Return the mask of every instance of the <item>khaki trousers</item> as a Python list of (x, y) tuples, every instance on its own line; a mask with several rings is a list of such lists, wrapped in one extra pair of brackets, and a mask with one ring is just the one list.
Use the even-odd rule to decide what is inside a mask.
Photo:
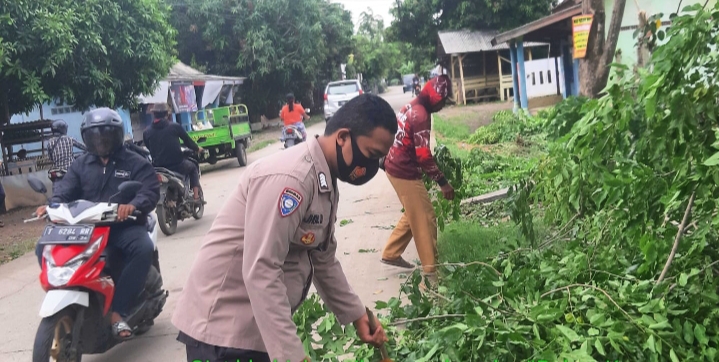
[(386, 244), (383, 253), (383, 259), (392, 260), (399, 258), (405, 250), (413, 237), (424, 272), (429, 273), (435, 272), (437, 249), (437, 227), (436, 216), (428, 193), (422, 180), (407, 180), (393, 177), (386, 174), (394, 188), (405, 210), (402, 216)]

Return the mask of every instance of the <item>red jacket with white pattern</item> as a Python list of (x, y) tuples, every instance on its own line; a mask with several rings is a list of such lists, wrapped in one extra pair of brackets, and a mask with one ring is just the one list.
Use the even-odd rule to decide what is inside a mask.
[(416, 97), (412, 102), (404, 106), (397, 115), (398, 129), (394, 143), (387, 156), (384, 164), (385, 172), (394, 177), (409, 180), (421, 180), (423, 172), (442, 187), (448, 182), (438, 167), (431, 153), (430, 143), (431, 115)]

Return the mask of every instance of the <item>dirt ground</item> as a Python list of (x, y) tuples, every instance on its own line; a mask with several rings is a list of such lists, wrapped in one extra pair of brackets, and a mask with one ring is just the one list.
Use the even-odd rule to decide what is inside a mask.
[[(443, 109), (441, 115), (449, 118), (461, 116), (465, 118), (467, 114), (473, 114), (477, 115), (466, 122), (470, 129), (470, 132), (474, 132), (478, 128), (492, 122), (492, 118), (495, 113), (502, 110), (513, 110), (513, 102), (509, 101), (501, 102), (490, 102), (467, 105), (468, 106), (454, 106)], [(537, 111), (554, 105), (561, 101), (561, 96), (550, 96), (546, 97), (536, 98), (529, 100), (529, 109), (532, 114), (536, 114)]]
[(36, 241), (39, 237), (44, 229), (45, 223), (41, 221), (28, 223), (23, 223), (24, 219), (32, 218), (31, 214), (34, 212), (34, 208), (20, 208), (0, 215), (0, 220), (4, 222), (4, 227), (0, 228), (0, 264), (13, 260), (23, 255), (34, 248)]

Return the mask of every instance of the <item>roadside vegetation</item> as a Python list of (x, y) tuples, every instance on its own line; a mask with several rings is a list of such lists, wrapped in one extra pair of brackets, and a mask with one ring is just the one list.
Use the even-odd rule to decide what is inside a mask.
[[(719, 88), (715, 81), (719, 60), (707, 47), (719, 34), (718, 4), (704, 12), (699, 5), (673, 19), (666, 43), (653, 49), (650, 69), (635, 72), (617, 64), (601, 99), (571, 99), (535, 117), (502, 122), (499, 115), (490, 129), (461, 132), (463, 127), (437, 126), (435, 130), (454, 142), (437, 146), (443, 169), (461, 172), (452, 176), (468, 196), (467, 185), (491, 183), (498, 189), (504, 180), (512, 185), (507, 199), (486, 205), (450, 207), (440, 239), (441, 275), (438, 291), (424, 294), (419, 291), (419, 274), (412, 274), (402, 289), (402, 297), (376, 302), (389, 335), (388, 350), (396, 361), (560, 360), (715, 361), (719, 344), (719, 321), (716, 267), (719, 262), (718, 206), (719, 190), (719, 130), (716, 111)], [(357, 360), (379, 361), (378, 351), (355, 343), (353, 327), (343, 329), (315, 303), (308, 303), (296, 317), (304, 328), (321, 319), (317, 332), (327, 344), (316, 354), (319, 360), (337, 360), (330, 351), (353, 354)], [(536, 157), (522, 157), (525, 172), (488, 178), (470, 169), (471, 155), (477, 148), (490, 155), (471, 166), (486, 165), (504, 157), (519, 158), (532, 152), (510, 153), (488, 152), (508, 148), (512, 141), (515, 147), (535, 147)], [(504, 129), (516, 134), (513, 142)]]

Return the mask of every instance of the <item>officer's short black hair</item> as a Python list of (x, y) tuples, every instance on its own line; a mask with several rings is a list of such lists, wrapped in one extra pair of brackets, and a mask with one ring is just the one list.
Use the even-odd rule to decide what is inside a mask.
[(349, 101), (338, 110), (326, 124), (325, 132), (325, 136), (329, 136), (342, 128), (349, 128), (352, 132), (353, 136), (368, 136), (378, 127), (382, 127), (392, 134), (396, 134), (398, 127), (396, 115), (389, 103), (377, 95), (369, 94), (362, 94)]

